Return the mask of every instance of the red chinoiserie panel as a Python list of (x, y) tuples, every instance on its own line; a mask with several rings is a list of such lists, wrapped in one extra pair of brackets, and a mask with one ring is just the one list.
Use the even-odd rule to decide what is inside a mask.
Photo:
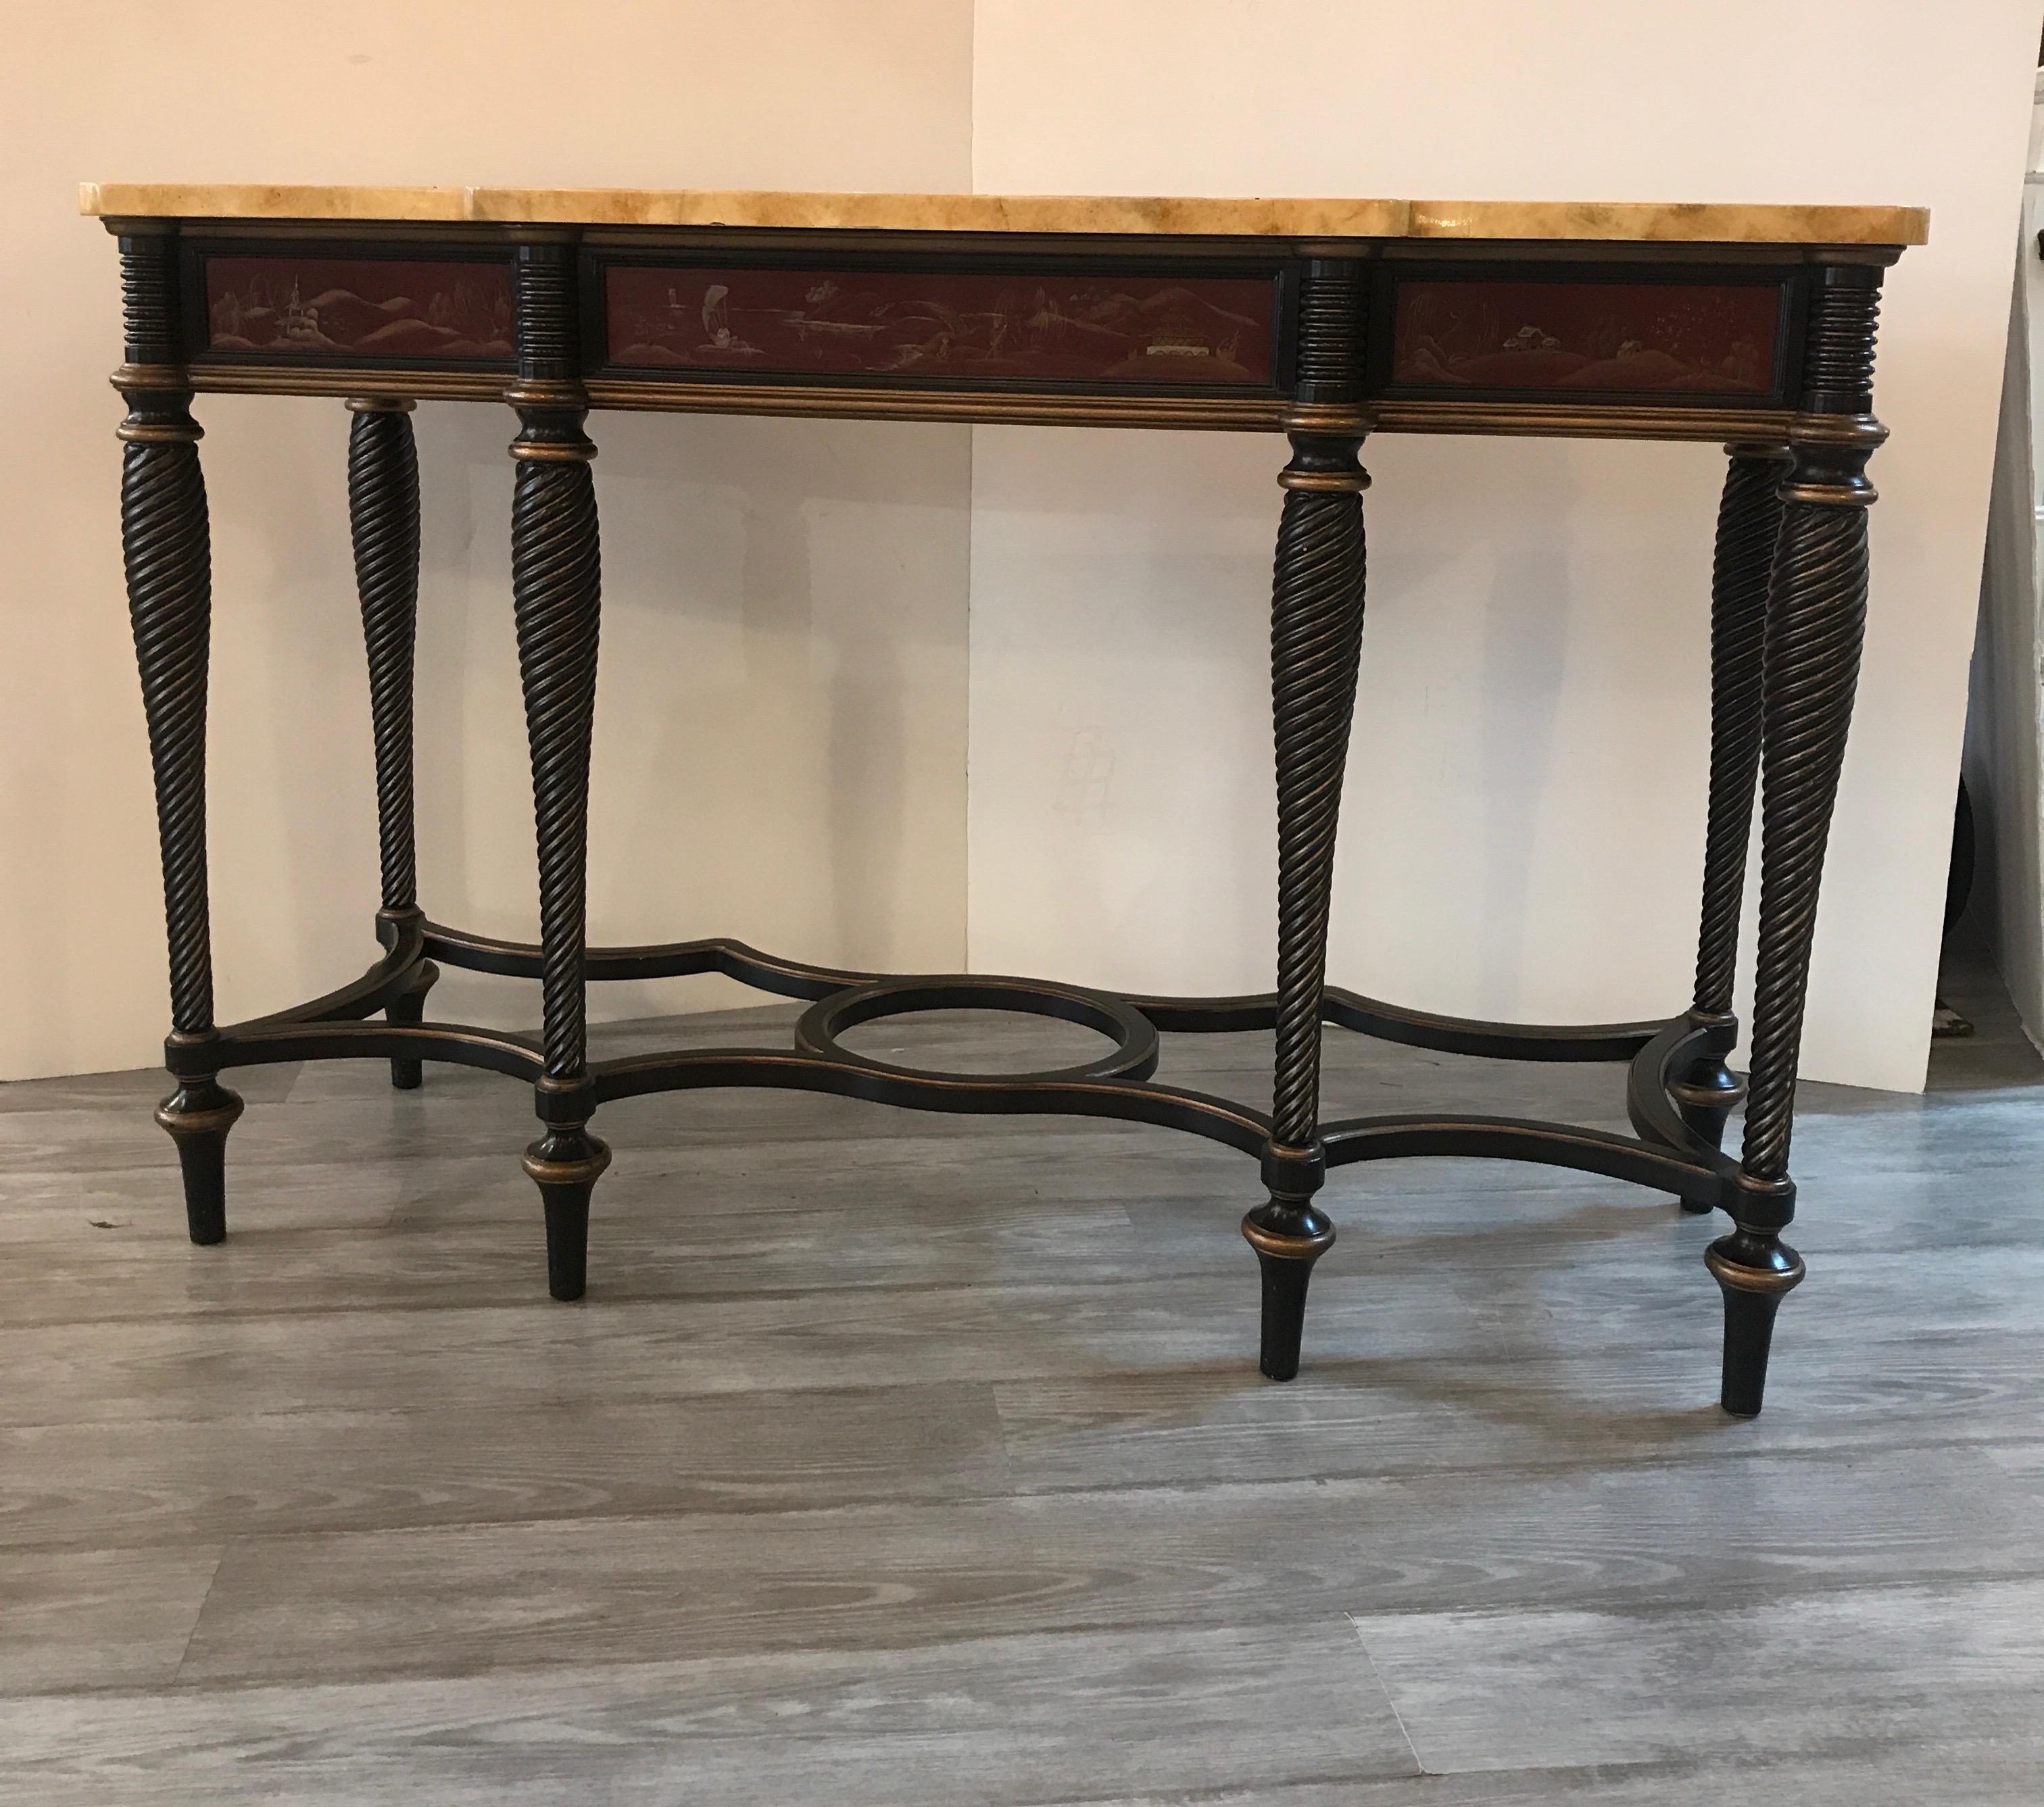
[(1781, 292), (1777, 285), (1415, 279), (1397, 287), (1393, 331), (1393, 381), (1397, 384), (1499, 389), (1769, 393), (1774, 387)]
[(209, 349), (217, 351), (362, 355), (403, 358), (509, 358), (512, 354), (513, 305), (509, 266), (482, 262), (411, 262), (265, 256), (207, 258), (205, 266)]
[(724, 371), (972, 380), (1016, 379), (1270, 386), (1274, 379), (1273, 278), (1051, 275), (990, 271), (940, 273), (615, 265), (606, 271), (609, 359), (614, 365)]

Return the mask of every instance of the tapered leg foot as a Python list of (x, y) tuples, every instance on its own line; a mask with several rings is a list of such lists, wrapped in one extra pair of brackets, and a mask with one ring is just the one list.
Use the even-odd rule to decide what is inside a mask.
[(1258, 1249), (1258, 1257), (1262, 1272), (1262, 1306), (1259, 1365), (1262, 1375), (1274, 1381), (1285, 1382), (1295, 1378), (1301, 1364), (1304, 1316), (1312, 1260), (1272, 1255)]
[(549, 1293), (554, 1299), (566, 1302), (578, 1299), (586, 1291), (587, 1240), (591, 1186), (583, 1184), (571, 1186), (543, 1186)]
[(553, 1299), (567, 1302), (581, 1298), (586, 1290), (587, 1235), (590, 1196), (595, 1184), (610, 1163), (611, 1152), (607, 1145), (581, 1128), (552, 1130), (528, 1148), (522, 1162), (525, 1171), (540, 1187), (545, 1217), (549, 1291)]
[(1262, 1278), (1259, 1367), (1265, 1377), (1283, 1383), (1296, 1377), (1301, 1364), (1304, 1314), (1312, 1265), (1335, 1240), (1332, 1222), (1312, 1207), (1276, 1199), (1245, 1214), (1242, 1231), (1257, 1255)]
[[(430, 961), (422, 962), (415, 971), (410, 988), (386, 1007), (385, 1015), (387, 1023), (417, 1027), (423, 1020), (427, 996), (440, 975), (436, 965)], [(418, 1059), (393, 1057), (390, 1062), (392, 1087), (400, 1090), (417, 1089), (422, 1085), (423, 1063)]]
[(173, 1137), (180, 1161), (190, 1241), (199, 1245), (217, 1245), (225, 1239), (224, 1154), (228, 1134), (244, 1109), (240, 1096), (211, 1079), (188, 1080), (156, 1111), (156, 1121)]
[(1774, 1322), (1781, 1299), (1804, 1278), (1804, 1264), (1794, 1251), (1775, 1239), (1735, 1232), (1710, 1245), (1705, 1262), (1724, 1295), (1725, 1310), (1721, 1405), (1728, 1415), (1750, 1418), (1762, 1410)]

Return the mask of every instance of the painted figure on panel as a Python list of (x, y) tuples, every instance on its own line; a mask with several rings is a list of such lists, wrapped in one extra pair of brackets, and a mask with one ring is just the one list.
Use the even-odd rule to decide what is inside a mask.
[(1261, 385), (1271, 380), (1272, 294), (1268, 278), (1220, 278), (1198, 284), (1135, 278), (1110, 283), (1047, 278), (1019, 280), (991, 274), (869, 272), (830, 276), (795, 270), (682, 270), (617, 267), (609, 271), (609, 332), (617, 362), (641, 366), (743, 367), (847, 374), (911, 374), (969, 378), (1009, 377)]
[(1766, 391), (1771, 382), (1781, 291), (1774, 285), (1682, 285), (1576, 282), (1508, 283), (1414, 280), (1400, 284), (1396, 313), (1393, 377), (1400, 382), (1504, 389), (1563, 388), (1608, 391)]

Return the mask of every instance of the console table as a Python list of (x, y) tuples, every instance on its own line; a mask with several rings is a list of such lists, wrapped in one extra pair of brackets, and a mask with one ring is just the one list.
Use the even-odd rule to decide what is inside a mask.
[[(80, 204), (117, 236), (125, 326), (121, 533), (154, 773), (168, 927), (173, 1092), (157, 1113), (178, 1149), (192, 1240), (224, 1238), (224, 1145), (242, 1105), (219, 1075), (269, 1061), (387, 1058), (395, 1086), (417, 1086), (425, 1060), (484, 1067), (532, 1084), (542, 1132), (523, 1161), (543, 1199), (550, 1291), (564, 1300), (584, 1292), (590, 1198), (609, 1155), (590, 1124), (605, 1102), (669, 1089), (749, 1085), (820, 1091), (928, 1111), (1093, 1115), (1180, 1128), (1259, 1157), (1262, 1194), (1241, 1224), (1262, 1267), (1262, 1372), (1281, 1381), (1297, 1372), (1308, 1276), (1335, 1230), (1316, 1198), (1331, 1166), (1431, 1153), (1543, 1162), (1643, 1184), (1732, 1220), (1706, 1258), (1724, 1297), (1723, 1409), (1759, 1410), (1777, 1306), (1805, 1270), (1788, 1245), (1792, 1108), (1818, 885), (1853, 698), (1865, 606), (1873, 350), (1881, 271), (1927, 230), (1915, 208), (112, 185), (86, 186)], [(720, 938), (632, 948), (586, 945), (585, 845), (599, 617), (598, 522), (587, 415), (602, 408), (1283, 432), (1274, 591), (1272, 662), (1280, 871), (1275, 992), (1251, 997), (1145, 997), (1009, 976), (878, 975), (821, 968)], [(1727, 453), (1712, 576), (1710, 770), (1700, 949), (1691, 1006), (1668, 1021), (1553, 1026), (1455, 1020), (1359, 996), (1324, 982), (1332, 857), (1365, 612), (1362, 440), (1371, 432), (1588, 435), (1723, 443)], [(204, 759), (210, 588), (208, 519), (190, 402), (202, 391), (340, 397), (352, 413), (346, 467), (374, 725), (382, 867), (381, 960), (329, 996), (242, 1024), (214, 1022), (208, 914)], [(419, 480), (409, 413), (419, 399), (502, 403), (515, 411), (513, 599), (535, 793), (541, 938), (516, 944), (435, 923), (417, 900), (411, 789)], [(1634, 1137), (1497, 1117), (1398, 1114), (1323, 1122), (1317, 1088), (1325, 1023), (1428, 1049), (1528, 1060), (1623, 1062)], [(809, 1004), (789, 1046), (588, 1059), (586, 983), (713, 972)], [(1015, 1010), (1085, 1024), (1112, 1045), (1095, 1060), (1055, 1070), (973, 1077), (891, 1065), (843, 1045), (849, 1026), (902, 1012), (966, 1007)], [(1275, 1030), (1274, 1097), (1268, 1111), (1155, 1081), (1160, 1032)], [(544, 1028), (537, 1038), (425, 1020), (438, 963), (540, 980)], [(1748, 1081), (1732, 1074), (1734, 965), (1756, 784), (1762, 795), (1760, 927)], [(1736, 1159), (1719, 1145), (1742, 1098), (1744, 1143)]]

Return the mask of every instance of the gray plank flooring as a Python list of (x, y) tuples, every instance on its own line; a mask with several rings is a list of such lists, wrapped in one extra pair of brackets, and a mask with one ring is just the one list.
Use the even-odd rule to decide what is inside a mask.
[[(1810, 1280), (1784, 1310), (1769, 1413), (1737, 1425), (1715, 1409), (1718, 1302), (1700, 1257), (1716, 1226), (1627, 1187), (1553, 1171), (1445, 1161), (1346, 1169), (1328, 1191), (1343, 1237), (1316, 1277), (1304, 1372), (1285, 1389), (1254, 1375), (1255, 1272), (1233, 1223), (1253, 1194), (1253, 1164), (1203, 1144), (1128, 1125), (928, 1117), (784, 1093), (635, 1099), (603, 1115), (617, 1162), (597, 1191), (588, 1299), (545, 1299), (536, 1203), (515, 1158), (532, 1130), (527, 1096), (506, 1080), (440, 1069), (404, 1095), (370, 1062), (250, 1074), (230, 1153), (230, 1241), (209, 1251), (186, 1243), (155, 1073), (102, 1075), (0, 1088), (0, 1803), (1014, 1804), (1014, 1807), (1477, 1807), (2036, 1803), (2044, 1787), (2044, 1080), (1990, 972), (1965, 957), (1945, 987), (1981, 1033), (1938, 1048), (1921, 1099), (1807, 1087), (1796, 1139)], [(1330, 1108), (1473, 1108), (1623, 1126), (1617, 1071), (1458, 1061), (1330, 1035)], [(874, 1052), (966, 1070), (1056, 1065), (1097, 1044), (1067, 1026), (963, 1013), (858, 1031)], [(1266, 1090), (1267, 1038), (1170, 1039), (1169, 1076), (1249, 1099)], [(606, 1052), (670, 1041), (778, 1045), (793, 1013), (778, 1007), (601, 1031)]]

